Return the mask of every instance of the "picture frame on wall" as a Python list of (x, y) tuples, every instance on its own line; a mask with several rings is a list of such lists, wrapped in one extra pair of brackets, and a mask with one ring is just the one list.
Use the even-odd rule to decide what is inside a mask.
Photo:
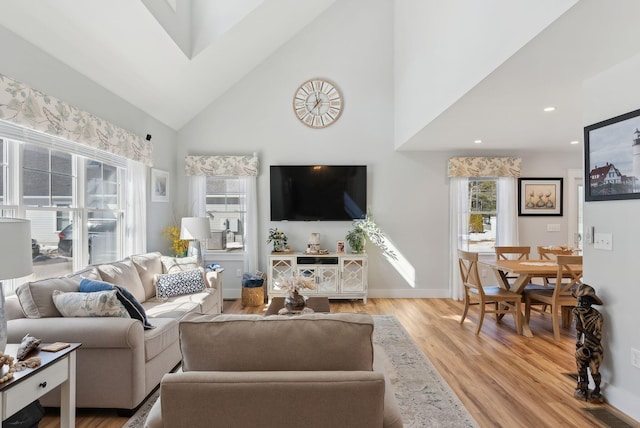
[(170, 177), (168, 172), (157, 169), (152, 168), (151, 171), (150, 187), (151, 199), (152, 202), (169, 202), (169, 181)]
[(518, 178), (518, 216), (563, 216), (563, 178)]
[(598, 201), (632, 199), (640, 199), (640, 109), (584, 127), (585, 170), (585, 201)]

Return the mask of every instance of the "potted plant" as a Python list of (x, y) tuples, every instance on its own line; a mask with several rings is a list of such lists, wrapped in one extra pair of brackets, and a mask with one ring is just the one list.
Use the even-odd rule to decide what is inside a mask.
[(278, 252), (285, 251), (287, 242), (287, 237), (285, 233), (277, 228), (270, 228), (268, 238), (266, 242), (273, 244), (273, 252)]
[(355, 220), (353, 224), (353, 228), (349, 230), (345, 238), (351, 248), (353, 253), (361, 254), (364, 253), (364, 247), (367, 238), (372, 242), (387, 256), (395, 260), (397, 257), (394, 251), (389, 248), (387, 244), (387, 238), (372, 218), (371, 212), (369, 211), (364, 219)]

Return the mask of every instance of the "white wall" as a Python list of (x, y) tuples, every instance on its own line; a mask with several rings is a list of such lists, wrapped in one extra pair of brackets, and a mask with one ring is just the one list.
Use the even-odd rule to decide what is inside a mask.
[[(151, 117), (44, 52), (0, 26), (0, 59), (0, 73), (26, 83), (32, 87), (91, 113), (143, 137), (151, 133), (154, 147), (154, 161), (155, 167), (169, 172), (175, 178), (176, 170), (174, 151), (176, 132)], [(166, 252), (168, 248), (167, 242), (161, 235), (161, 230), (172, 221), (172, 205), (167, 203), (152, 203), (148, 201), (148, 212), (154, 214), (149, 216), (147, 223), (148, 249)], [(171, 189), (171, 194), (177, 193), (174, 180)]]
[[(640, 421), (640, 369), (630, 364), (631, 347), (640, 350), (640, 337), (638, 333), (640, 290), (638, 275), (638, 237), (640, 233), (640, 223), (634, 220), (640, 217), (640, 200), (634, 200), (585, 202), (585, 227), (594, 226), (596, 232), (613, 234), (613, 251), (595, 250), (592, 245), (586, 245), (584, 255), (584, 281), (595, 288), (604, 305), (598, 308), (604, 316), (603, 343), (605, 350), (602, 372), (604, 384), (603, 394), (610, 403), (635, 419)], [(585, 82), (584, 89), (584, 126), (589, 125), (640, 108), (640, 87), (638, 79), (640, 72), (640, 54)]]

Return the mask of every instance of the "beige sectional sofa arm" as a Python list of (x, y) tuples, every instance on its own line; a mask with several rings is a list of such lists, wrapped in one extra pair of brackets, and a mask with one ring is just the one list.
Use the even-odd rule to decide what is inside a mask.
[(65, 318), (60, 317), (56, 318), (43, 318), (33, 319), (25, 318), (15, 319), (10, 322), (10, 328), (8, 332), (8, 343), (20, 343), (21, 339), (28, 333), (44, 342), (52, 342), (61, 341), (77, 343), (82, 343), (82, 348), (142, 348), (144, 344), (144, 331), (141, 323), (137, 320), (130, 318)]

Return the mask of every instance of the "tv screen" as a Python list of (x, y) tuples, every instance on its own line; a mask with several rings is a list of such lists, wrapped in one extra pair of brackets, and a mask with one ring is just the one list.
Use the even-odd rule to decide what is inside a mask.
[(366, 166), (362, 165), (350, 166), (329, 166), (325, 165), (305, 166), (275, 166), (271, 165), (270, 173), (271, 221), (288, 221), (341, 221), (365, 218), (366, 212), (366, 201), (367, 187)]

